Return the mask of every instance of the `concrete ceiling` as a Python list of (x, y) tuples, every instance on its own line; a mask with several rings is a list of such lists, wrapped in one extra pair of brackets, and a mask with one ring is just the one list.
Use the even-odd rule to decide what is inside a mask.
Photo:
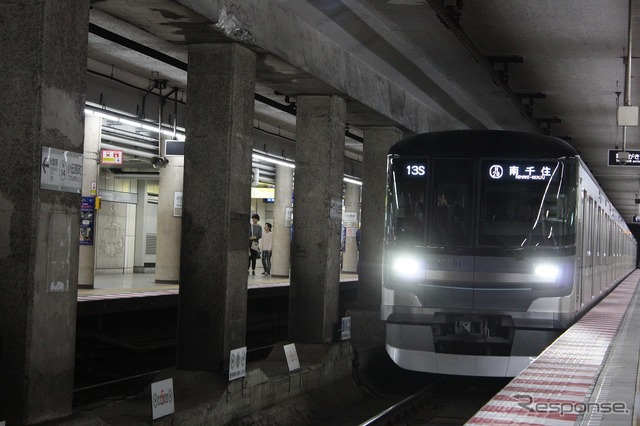
[[(120, 80), (137, 87), (146, 87), (151, 76), (161, 76), (186, 94), (188, 44), (236, 40), (258, 53), (256, 94), (283, 106), (275, 107), (267, 102), (256, 102), (256, 117), (265, 123), (294, 133), (295, 117), (286, 110), (299, 94), (339, 94), (347, 99), (349, 129), (357, 136), (366, 125), (393, 125), (408, 133), (461, 128), (490, 128), (545, 133), (565, 138), (579, 151), (608, 196), (627, 222), (639, 211), (635, 201), (640, 190), (640, 169), (632, 166), (607, 166), (608, 150), (623, 146), (623, 128), (616, 125), (616, 107), (625, 103), (625, 61), (627, 46), (629, 2), (618, 0), (507, 0), (372, 0), (304, 1), (251, 0), (230, 2), (221, 0), (92, 0), (88, 68), (106, 75), (116, 69)], [(626, 150), (640, 149), (638, 129), (630, 126), (626, 130)], [(630, 102), (637, 105), (639, 92), (634, 77), (639, 72), (634, 59), (631, 74)], [(356, 139), (346, 139), (347, 149), (356, 152), (361, 149)], [(496, 62), (496, 58), (523, 58), (521, 63)], [(528, 94), (543, 94), (535, 99)]]

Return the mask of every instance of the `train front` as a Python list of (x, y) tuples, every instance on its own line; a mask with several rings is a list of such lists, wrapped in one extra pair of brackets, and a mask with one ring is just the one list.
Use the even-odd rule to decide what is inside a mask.
[(381, 316), (386, 323), (386, 344), (389, 355), (400, 366), (410, 370), (447, 374), (489, 376), (514, 376), (558, 336), (572, 320), (575, 312), (573, 289), (576, 253), (577, 194), (576, 185), (578, 163), (576, 159), (496, 158), (461, 158), (413, 157), (390, 155), (388, 162), (388, 185)]

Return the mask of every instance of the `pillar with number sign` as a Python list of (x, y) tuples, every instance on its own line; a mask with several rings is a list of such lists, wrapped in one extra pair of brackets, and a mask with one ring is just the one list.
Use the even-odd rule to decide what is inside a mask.
[(292, 198), (293, 192), (293, 168), (281, 165), (276, 165), (276, 177), (275, 200), (273, 231), (272, 264), (271, 275), (274, 277), (289, 277), (290, 265), (291, 235), (291, 231), (293, 215)]
[(11, 425), (40, 423), (70, 415), (72, 411), (75, 351), (79, 237), (86, 79), (89, 2), (84, 0), (40, 1), (15, 0), (1, 5), (0, 43), (3, 81), (7, 83), (0, 95), (4, 120), (0, 132), (3, 157), (11, 160), (3, 162), (0, 184), (0, 325), (0, 419)]
[(300, 96), (297, 103), (295, 191), (294, 209), (295, 209), (290, 287), (289, 340), (302, 343), (328, 343), (335, 339), (339, 326), (338, 312), (340, 269), (340, 231), (342, 215), (342, 198), (346, 104), (343, 99), (333, 96)]
[(155, 279), (156, 283), (165, 283), (170, 284), (179, 283), (180, 271), (180, 252), (181, 238), (184, 161), (184, 156), (171, 156), (167, 165), (160, 169), (160, 176), (158, 200), (156, 257)]
[(189, 58), (187, 128), (188, 139), (185, 146), (184, 195), (182, 226), (177, 362), (178, 368), (218, 371), (228, 368), (231, 350), (245, 346), (247, 301), (247, 265), (249, 238), (251, 162), (255, 80), (255, 54), (239, 44), (227, 43), (189, 45)]

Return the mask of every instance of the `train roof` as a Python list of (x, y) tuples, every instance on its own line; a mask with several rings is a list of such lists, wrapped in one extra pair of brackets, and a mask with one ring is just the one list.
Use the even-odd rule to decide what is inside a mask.
[(555, 137), (519, 132), (496, 130), (455, 130), (448, 131), (425, 133), (407, 137), (394, 144), (389, 150), (389, 154), (416, 156), (429, 156), (436, 155), (440, 157), (488, 157), (499, 158), (503, 157), (520, 158), (550, 158), (573, 157), (578, 156), (578, 152), (570, 144), (563, 140)]

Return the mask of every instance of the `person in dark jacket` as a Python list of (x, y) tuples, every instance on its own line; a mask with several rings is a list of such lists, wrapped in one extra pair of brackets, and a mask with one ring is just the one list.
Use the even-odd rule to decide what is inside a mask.
[(251, 218), (252, 220), (250, 225), (249, 240), (249, 268), (251, 268), (251, 274), (255, 275), (256, 262), (258, 258), (259, 250), (259, 242), (262, 237), (262, 227), (258, 223), (260, 219), (259, 214), (253, 214)]

